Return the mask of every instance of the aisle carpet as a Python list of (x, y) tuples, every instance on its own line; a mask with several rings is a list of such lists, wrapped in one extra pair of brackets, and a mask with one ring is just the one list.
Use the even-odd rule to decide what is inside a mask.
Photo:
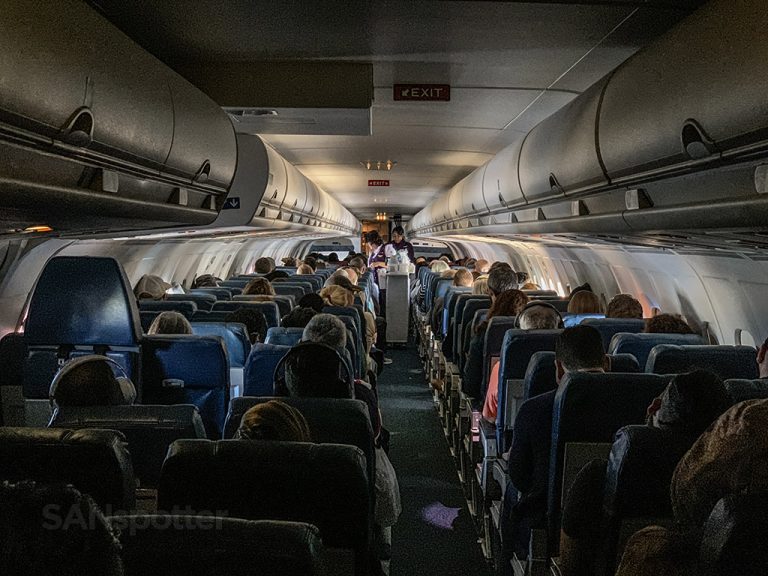
[(418, 354), (412, 348), (388, 351), (393, 363), (386, 366), (379, 380), (379, 396), (384, 425), (392, 433), (390, 457), (399, 479), (403, 508), (403, 512), (393, 531), (391, 576), (419, 576), (423, 575), (456, 576), (489, 576), (490, 572), (482, 556), (476, 533), (471, 522), (454, 463), (422, 372)]

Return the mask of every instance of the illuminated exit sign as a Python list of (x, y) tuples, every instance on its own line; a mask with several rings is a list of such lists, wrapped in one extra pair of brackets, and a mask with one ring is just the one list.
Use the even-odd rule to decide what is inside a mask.
[(396, 101), (450, 101), (450, 85), (440, 84), (395, 84), (393, 87), (393, 99)]
[(390, 185), (390, 180), (386, 179), (380, 179), (376, 180), (368, 180), (368, 186), (371, 187), (389, 187)]

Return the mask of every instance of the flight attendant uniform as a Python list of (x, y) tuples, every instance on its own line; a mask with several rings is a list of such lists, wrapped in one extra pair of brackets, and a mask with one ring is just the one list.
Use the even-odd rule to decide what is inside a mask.
[(398, 252), (402, 250), (406, 250), (411, 263), (415, 262), (414, 248), (411, 243), (403, 239), (401, 242), (397, 243), (391, 241), (385, 245), (385, 253), (390, 254)]
[[(386, 264), (387, 260), (387, 256), (385, 254), (385, 245), (381, 244), (376, 249), (372, 251), (368, 258), (368, 268), (373, 270), (374, 281), (378, 289), (379, 286), (378, 269), (371, 266), (375, 263), (382, 263)], [(386, 290), (379, 289), (379, 296), (378, 300), (379, 306), (379, 315), (385, 316), (386, 296)]]

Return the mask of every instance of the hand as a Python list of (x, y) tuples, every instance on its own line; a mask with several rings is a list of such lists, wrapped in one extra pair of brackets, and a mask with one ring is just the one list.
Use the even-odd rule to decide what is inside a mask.
[(759, 370), (759, 378), (768, 378), (768, 339), (758, 348), (757, 355), (757, 362)]

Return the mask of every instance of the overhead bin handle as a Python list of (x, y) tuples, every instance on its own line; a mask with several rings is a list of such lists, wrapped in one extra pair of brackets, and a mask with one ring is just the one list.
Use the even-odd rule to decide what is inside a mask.
[(77, 109), (70, 117), (61, 130), (60, 140), (68, 144), (79, 147), (87, 147), (93, 142), (94, 122), (94, 117), (90, 107), (84, 106)]
[(692, 159), (701, 159), (712, 155), (718, 152), (716, 145), (696, 120), (692, 119), (688, 119), (683, 124), (681, 131), (681, 142), (686, 154)]
[(553, 173), (549, 173), (549, 184), (552, 191), (555, 194), (563, 195), (564, 191), (562, 187), (559, 183), (556, 177)]
[(194, 182), (203, 183), (207, 181), (210, 175), (211, 169), (211, 165), (210, 161), (206, 159), (196, 173), (193, 179)]

